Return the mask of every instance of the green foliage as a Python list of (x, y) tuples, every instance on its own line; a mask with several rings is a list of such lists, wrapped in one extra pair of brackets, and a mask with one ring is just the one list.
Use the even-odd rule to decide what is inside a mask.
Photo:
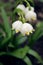
[(26, 36), (22, 36), (20, 33), (16, 39), (18, 45), (24, 43), (27, 38)]
[(33, 56), (37, 59), (38, 59), (39, 63), (42, 62), (42, 59), (39, 54), (35, 51), (31, 49), (30, 48), (28, 53)]
[(34, 0), (28, 0), (32, 5), (33, 7), (34, 5)]
[(31, 60), (26, 56), (25, 55), (24, 62), (28, 65), (32, 65)]
[[(42, 36), (43, 36), (43, 22), (38, 22), (36, 26), (36, 27), (35, 31), (33, 35), (30, 35), (29, 42), (31, 47), (35, 42), (36, 41)], [(32, 45), (32, 43), (33, 43), (33, 44)]]
[(9, 24), (9, 22), (7, 18), (8, 18), (2, 6), (1, 8), (1, 14), (4, 22), (3, 22), (6, 34), (7, 35), (9, 36), (7, 37), (11, 36), (11, 28)]
[(9, 55), (15, 56), (15, 57), (23, 59), (25, 57), (28, 50), (28, 47), (26, 45), (24, 48), (16, 49), (15, 51), (7, 53)]

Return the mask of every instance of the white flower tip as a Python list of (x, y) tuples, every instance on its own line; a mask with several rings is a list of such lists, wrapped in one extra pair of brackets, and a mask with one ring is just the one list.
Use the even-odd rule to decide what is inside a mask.
[(17, 34), (18, 32), (19, 34), (19, 30), (15, 30)]
[(26, 32), (25, 35), (30, 35), (30, 33), (28, 32)]
[(36, 17), (32, 17), (32, 21), (35, 21), (37, 18)]

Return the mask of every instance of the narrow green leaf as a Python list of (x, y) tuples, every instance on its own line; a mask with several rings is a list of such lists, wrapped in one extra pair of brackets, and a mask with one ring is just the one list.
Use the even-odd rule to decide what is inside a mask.
[(0, 56), (6, 54), (5, 52), (0, 52)]
[(38, 28), (34, 34), (33, 36), (33, 40), (36, 41), (40, 34), (42, 33), (40, 29)]
[(24, 59), (23, 59), (26, 64), (28, 65), (32, 65), (32, 63), (30, 59), (29, 59), (26, 55)]
[(9, 55), (14, 56), (18, 58), (22, 58), (20, 59), (24, 58), (28, 51), (28, 47), (26, 45), (24, 48), (20, 48), (12, 52), (6, 53)]
[(29, 49), (28, 53), (33, 56), (41, 63), (42, 63), (42, 59), (40, 55), (35, 51), (31, 49)]
[(6, 13), (3, 7), (1, 7), (1, 13), (3, 20), (4, 27), (6, 34), (7, 37), (4, 39), (3, 40), (1, 44), (2, 45), (4, 45), (11, 37), (11, 27), (10, 27), (8, 18)]
[(43, 37), (43, 32), (36, 38), (39, 39), (42, 35)]
[(8, 47), (14, 48), (14, 45), (11, 43), (9, 43)]
[(11, 37), (7, 37), (6, 39), (5, 37), (0, 45), (1, 46), (5, 46), (8, 41), (9, 41)]
[(37, 23), (36, 27), (41, 28), (43, 27), (43, 21), (41, 21)]
[(37, 41), (42, 35), (43, 37), (43, 22), (39, 22), (36, 26), (36, 30), (35, 30), (34, 34), (29, 37), (29, 42), (31, 46), (35, 43), (36, 39)]
[(14, 10), (14, 13), (21, 13), (23, 11), (21, 9), (17, 8)]
[(20, 33), (16, 39), (17, 40), (17, 44), (21, 44), (25, 42), (27, 39), (27, 37), (26, 36), (22, 36)]
[(15, 7), (24, 0), (15, 0), (14, 7)]
[(43, 35), (43, 22), (39, 22), (36, 26), (38, 27), (35, 28), (37, 28), (34, 34), (33, 35), (32, 39), (35, 41)]
[(28, 2), (30, 2), (34, 7), (34, 0), (28, 0)]
[(20, 3), (21, 3), (22, 0), (15, 0), (13, 4), (9, 1), (10, 2), (4, 3), (5, 2), (0, 2), (0, 6), (6, 7), (10, 7), (13, 6), (14, 8)]
[(2, 23), (4, 23), (4, 27), (8, 37), (11, 36), (11, 28), (9, 24), (9, 21), (5, 11), (3, 7), (1, 7), (1, 14), (4, 22)]

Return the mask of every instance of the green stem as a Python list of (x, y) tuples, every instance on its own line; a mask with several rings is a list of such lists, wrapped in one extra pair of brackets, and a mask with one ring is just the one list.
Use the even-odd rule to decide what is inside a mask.
[(22, 22), (25, 23), (26, 22), (24, 17), (22, 13)]
[(25, 23), (26, 22), (23, 14), (22, 13), (19, 17), (19, 20), (23, 22), (21, 23)]
[(27, 6), (29, 6), (30, 9), (30, 5), (28, 1), (27, 0), (23, 0), (27, 3)]

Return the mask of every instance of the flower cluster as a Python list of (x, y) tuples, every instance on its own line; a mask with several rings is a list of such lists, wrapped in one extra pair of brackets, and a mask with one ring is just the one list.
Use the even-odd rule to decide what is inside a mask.
[(27, 23), (22, 23), (22, 22), (18, 20), (19, 21), (15, 21), (12, 25), (12, 30), (14, 30), (15, 28), (16, 33), (20, 32), (24, 35), (28, 35), (34, 31), (34, 30), (31, 24)]
[(36, 20), (37, 18), (37, 16), (35, 12), (34, 11), (34, 7), (30, 7), (29, 9), (29, 7), (25, 7), (23, 4), (19, 4), (17, 7), (17, 8), (22, 10), (24, 12), (26, 21), (30, 21), (28, 22)]
[[(15, 33), (21, 32), (21, 34), (25, 35), (23, 36), (28, 35), (34, 31), (34, 30), (33, 26), (29, 23), (25, 22), (23, 23), (22, 21), (18, 20), (16, 21), (12, 24), (12, 30), (15, 30), (17, 32)], [(30, 7), (26, 7), (22, 4), (19, 4), (17, 7), (17, 9), (19, 9), (23, 11), (25, 15), (25, 20), (27, 21), (31, 21), (36, 20), (37, 16), (35, 12), (34, 13), (34, 8), (32, 7), (28, 8)]]

